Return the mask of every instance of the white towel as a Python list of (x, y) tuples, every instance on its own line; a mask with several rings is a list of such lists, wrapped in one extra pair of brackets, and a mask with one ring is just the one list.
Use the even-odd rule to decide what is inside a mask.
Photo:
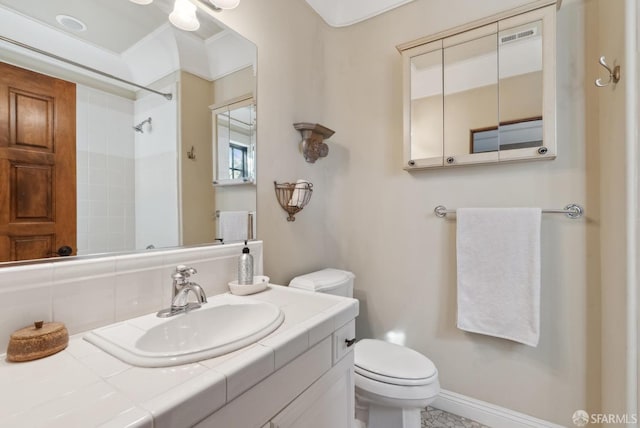
[(288, 203), (289, 206), (294, 206), (302, 208), (306, 194), (310, 187), (310, 183), (308, 180), (298, 179), (295, 186), (290, 199)]
[(463, 208), (457, 210), (457, 296), (458, 306), (457, 325), (461, 330), (509, 339), (535, 347), (539, 340), (540, 284), (540, 234), (541, 212), (539, 208)]
[[(220, 211), (218, 223), (218, 238), (223, 239), (223, 242), (228, 243), (247, 240), (248, 224), (248, 219), (249, 211)], [(256, 229), (255, 212), (252, 212), (254, 216), (253, 227), (253, 236), (256, 237), (255, 231)]]

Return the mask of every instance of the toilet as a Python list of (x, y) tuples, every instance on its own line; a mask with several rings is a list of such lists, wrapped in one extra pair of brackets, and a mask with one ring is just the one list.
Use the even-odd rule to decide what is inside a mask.
[[(361, 339), (355, 345), (355, 368), (356, 419), (369, 428), (421, 428), (421, 411), (436, 398), (440, 390), (437, 368), (427, 357), (407, 347), (375, 339)], [(348, 297), (353, 297), (354, 273), (329, 268), (296, 277), (288, 286), (313, 292), (319, 292)]]

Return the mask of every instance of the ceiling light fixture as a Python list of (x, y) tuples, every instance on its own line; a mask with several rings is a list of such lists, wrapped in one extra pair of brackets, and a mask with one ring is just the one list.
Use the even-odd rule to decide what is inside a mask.
[(192, 3), (188, 0), (176, 0), (174, 4), (174, 8), (169, 17), (171, 23), (178, 28), (187, 31), (195, 31), (199, 28), (200, 24), (196, 16), (197, 6)]
[(75, 32), (79, 32), (86, 31), (87, 27), (85, 23), (78, 19), (74, 17), (67, 15), (61, 15), (56, 15), (56, 21), (62, 26), (67, 29)]
[[(217, 12), (236, 8), (239, 4), (241, 0), (175, 0), (173, 11), (169, 14), (169, 19), (172, 24), (178, 28), (187, 31), (196, 31), (200, 26), (196, 13), (197, 8), (196, 4)], [(154, 0), (129, 0), (137, 4), (146, 5), (150, 4)]]
[(221, 9), (232, 9), (236, 8), (239, 4), (241, 0), (209, 0), (210, 3), (217, 7)]

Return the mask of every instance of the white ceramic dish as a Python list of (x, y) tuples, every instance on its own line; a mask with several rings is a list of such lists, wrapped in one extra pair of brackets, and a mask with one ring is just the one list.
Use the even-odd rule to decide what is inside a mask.
[(262, 291), (266, 289), (269, 283), (269, 276), (253, 276), (253, 284), (245, 285), (240, 285), (237, 280), (232, 281), (228, 283), (231, 293), (237, 295), (247, 295), (256, 293)]

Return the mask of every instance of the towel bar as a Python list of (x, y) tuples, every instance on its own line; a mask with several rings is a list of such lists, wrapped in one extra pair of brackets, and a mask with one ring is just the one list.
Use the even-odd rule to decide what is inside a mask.
[[(561, 209), (542, 209), (542, 213), (561, 213), (572, 219), (576, 219), (582, 217), (584, 213), (584, 209), (580, 205), (576, 204), (570, 204)], [(451, 214), (456, 212), (456, 210), (448, 210), (444, 205), (440, 205), (434, 208), (435, 215), (440, 218), (444, 218), (447, 214)]]

